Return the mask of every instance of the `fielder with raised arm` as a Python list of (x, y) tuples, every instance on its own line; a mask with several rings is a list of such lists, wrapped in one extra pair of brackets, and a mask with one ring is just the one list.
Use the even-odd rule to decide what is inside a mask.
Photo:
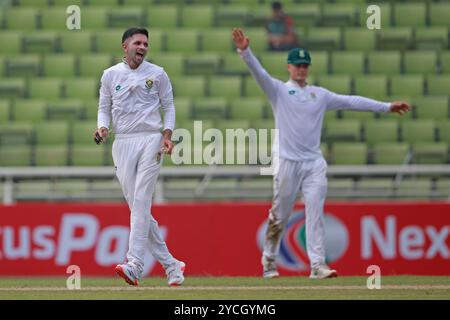
[(286, 83), (270, 76), (253, 54), (249, 46), (249, 40), (238, 27), (232, 30), (233, 40), (242, 58), (248, 66), (251, 73), (270, 101), (275, 119), (275, 128), (279, 130), (279, 154), (272, 156), (279, 157), (278, 164), (275, 162), (272, 206), (269, 212), (269, 220), (261, 262), (263, 266), (263, 276), (267, 278), (278, 277), (276, 262), (280, 245), (281, 236), (292, 212), (298, 191), (301, 190), (305, 198), (307, 251), (311, 267), (310, 278), (319, 279), (337, 276), (337, 271), (329, 269), (325, 261), (323, 209), (327, 191), (327, 164), (320, 150), (321, 132), (325, 112), (329, 110), (347, 109), (363, 111), (407, 113), (411, 107), (405, 102), (385, 103), (358, 96), (339, 95), (321, 87), (310, 85), (306, 81), (312, 58), (306, 49), (296, 48), (290, 51), (287, 58), (287, 69), (291, 77)]
[[(150, 213), (152, 198), (162, 162), (162, 153), (171, 153), (173, 148), (171, 138), (175, 122), (175, 111), (171, 84), (167, 74), (162, 67), (150, 63), (144, 60), (148, 49), (148, 31), (143, 28), (130, 28), (122, 35), (122, 46), (125, 56), (121, 62), (105, 70), (102, 76), (98, 112), (98, 129), (93, 133), (96, 144), (104, 142), (108, 133), (111, 117), (115, 133), (115, 140), (112, 147), (112, 154), (117, 176), (131, 213), (130, 224), (129, 249), (126, 256), (128, 263), (116, 265), (115, 271), (131, 285), (137, 285), (143, 271), (145, 250), (148, 245), (152, 256), (161, 263), (166, 272), (169, 286), (183, 284), (185, 264), (171, 255), (161, 234), (157, 222)], [(160, 107), (164, 113), (164, 123), (161, 118)]]

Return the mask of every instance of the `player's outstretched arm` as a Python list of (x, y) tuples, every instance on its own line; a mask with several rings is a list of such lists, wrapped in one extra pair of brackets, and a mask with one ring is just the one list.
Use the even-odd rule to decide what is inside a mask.
[(390, 112), (392, 112), (397, 113), (401, 115), (405, 114), (411, 110), (410, 106), (407, 102), (401, 101), (396, 101), (391, 103)]

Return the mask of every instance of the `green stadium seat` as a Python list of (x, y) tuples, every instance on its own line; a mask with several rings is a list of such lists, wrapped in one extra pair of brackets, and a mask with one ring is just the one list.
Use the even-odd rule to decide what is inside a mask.
[(393, 120), (373, 120), (369, 121), (364, 121), (364, 141), (370, 145), (389, 142), (393, 143), (398, 141), (398, 125), (397, 121)]
[(246, 77), (245, 77), (243, 82), (244, 92), (244, 96), (249, 97), (260, 97), (267, 98), (263, 91), (260, 87), (259, 85), (253, 77), (249, 76), (248, 76)]
[(35, 30), (38, 28), (37, 22), (39, 13), (37, 8), (29, 7), (22, 8), (20, 7), (15, 7), (13, 8), (9, 8), (5, 11), (4, 15), (6, 22), (6, 28), (12, 30), (28, 30), (26, 31)]
[(325, 131), (326, 133), (324, 138), (327, 143), (332, 143), (337, 141), (341, 142), (345, 142), (354, 141), (354, 142), (361, 141), (361, 123), (357, 120), (342, 120), (338, 121), (328, 121), (325, 126)]
[[(55, 6), (61, 6), (66, 8), (67, 7), (71, 5), (77, 5), (81, 8), (84, 5), (90, 5), (89, 0), (57, 0), (52, 2), (52, 0), (50, 0), (50, 3)], [(28, 0), (31, 1), (33, 0)]]
[[(66, 12), (67, 8), (66, 6), (57, 6), (59, 7), (43, 8), (41, 10), (41, 28), (45, 30), (56, 30), (61, 31), (68, 30), (66, 24), (69, 16)], [(83, 22), (84, 22), (83, 15), (81, 15), (80, 24), (81, 29), (84, 27)], [(83, 11), (81, 9), (81, 14)]]
[(42, 65), (43, 73), (44, 77), (58, 77), (63, 78), (70, 77), (74, 77), (76, 73), (75, 68), (75, 56), (72, 54), (48, 54), (43, 56), (43, 67)]
[(49, 6), (49, 0), (16, 0), (16, 5), (19, 7), (45, 7)]
[(67, 122), (63, 121), (45, 121), (47, 122), (42, 122), (35, 124), (35, 133), (36, 145), (67, 145), (68, 143), (69, 131), (69, 127)]
[(178, 98), (174, 99), (174, 103), (176, 110), (176, 119), (177, 123), (183, 122), (188, 120), (192, 118), (192, 102), (190, 98), (186, 97), (176, 97)]
[(41, 100), (35, 100), (21, 99), (14, 102), (13, 112), (14, 116), (14, 120), (18, 122), (35, 122), (33, 123), (41, 122), (46, 119), (46, 108), (47, 106), (45, 101)]
[(423, 50), (441, 50), (447, 48), (448, 44), (448, 32), (447, 28), (443, 27), (426, 27), (422, 28), (415, 28), (415, 37), (414, 41), (416, 49)]
[(372, 150), (373, 154), (372, 153), (373, 164), (380, 165), (400, 165), (408, 161), (409, 157), (408, 152), (409, 154), (409, 145), (406, 143), (393, 143), (384, 142), (378, 143), (373, 146)]
[(82, 99), (84, 110), (85, 120), (97, 120), (98, 112), (98, 105), (99, 101), (98, 98), (93, 98), (95, 99)]
[[(110, 9), (107, 7), (91, 7), (83, 6), (81, 17), (81, 30), (96, 30), (107, 29), (109, 26), (109, 17)], [(98, 1), (94, 1), (94, 3), (98, 4)]]
[(427, 76), (427, 94), (430, 95), (449, 95), (450, 93), (450, 75), (445, 74), (447, 75), (431, 75)]
[(29, 122), (11, 122), (13, 123), (0, 124), (0, 146), (8, 146), (21, 145), (25, 144), (30, 145), (32, 142), (34, 132), (33, 129), (33, 124)]
[(251, 98), (235, 98), (230, 101), (230, 105), (231, 117), (235, 119), (242, 119), (259, 120), (264, 118), (266, 114), (266, 104), (265, 99), (256, 97), (256, 98), (249, 97)]
[(225, 138), (226, 130), (228, 129), (230, 130), (243, 129), (245, 133), (251, 126), (249, 120), (243, 119), (237, 119), (235, 120), (221, 120), (221, 121), (217, 123), (217, 129), (218, 129), (223, 133)]
[(200, 34), (201, 38), (201, 45), (202, 51), (208, 51), (224, 53), (229, 53), (233, 52), (236, 56), (238, 54), (233, 51), (233, 46), (230, 29), (222, 29), (208, 28), (200, 32), (202, 33)]
[(447, 118), (447, 120), (439, 121), (436, 122), (436, 127), (438, 131), (439, 141), (444, 142), (445, 142), (448, 144), (450, 144), (450, 122)]
[(169, 77), (176, 76), (181, 76), (185, 74), (185, 59), (183, 54), (177, 53), (161, 53), (153, 54), (151, 53), (149, 58), (151, 62), (164, 68)]
[(97, 127), (97, 121), (77, 121), (72, 124), (70, 132), (70, 140), (73, 145), (89, 145), (93, 144), (92, 134)]
[[(358, 111), (346, 110), (340, 110), (336, 112), (340, 115), (341, 116), (338, 116), (339, 119), (352, 120), (366, 121), (367, 120), (374, 120), (375, 116), (373, 112)], [(336, 113), (329, 110), (325, 115), (324, 121), (332, 120), (336, 120), (334, 119), (327, 119), (327, 115)]]
[(341, 27), (352, 26), (357, 24), (358, 17), (356, 13), (356, 6), (352, 4), (346, 4), (340, 3), (342, 4), (328, 4), (323, 7), (321, 20), (320, 22), (321, 26)]
[(194, 119), (223, 119), (227, 118), (228, 112), (228, 103), (226, 99), (222, 97), (212, 97), (210, 98), (198, 98), (193, 101), (192, 114)]
[(233, 98), (241, 95), (241, 89), (242, 85), (241, 82), (241, 78), (237, 76), (213, 76), (209, 78), (208, 85), (208, 95), (212, 97), (218, 97)]
[(430, 19), (430, 25), (433, 26), (445, 26), (449, 27), (450, 25), (450, 21), (448, 18), (450, 15), (450, 3), (441, 2), (439, 3), (432, 3), (429, 8), (430, 12), (429, 11)]
[(94, 144), (95, 145), (77, 145), (72, 147), (71, 162), (72, 166), (100, 166), (105, 165), (105, 159), (106, 161), (105, 152), (105, 148), (103, 144), (98, 146)]
[(337, 50), (341, 48), (341, 31), (337, 28), (325, 27), (323, 28), (314, 28), (309, 30), (305, 44), (308, 49), (313, 51), (316, 50)]
[(181, 26), (184, 28), (205, 28), (205, 29), (213, 27), (214, 21), (214, 8), (210, 5), (199, 5), (194, 4), (190, 5), (181, 7)]
[(11, 104), (10, 100), (4, 99), (6, 100), (1, 99), (3, 100), (0, 100), (0, 125), (3, 124), (7, 123), (10, 121), (11, 115)]
[(47, 116), (49, 120), (60, 120), (73, 121), (83, 119), (85, 118), (85, 109), (84, 105), (82, 101), (78, 99), (64, 99), (60, 100), (53, 100), (48, 102), (47, 107)]
[(200, 54), (190, 55), (186, 57), (185, 62), (186, 69), (185, 71), (186, 75), (212, 75), (216, 74), (219, 68), (220, 64), (220, 57), (218, 53), (198, 53)]
[(247, 17), (246, 23), (249, 27), (256, 28), (264, 28), (267, 24), (267, 22), (271, 15), (271, 11), (270, 6), (251, 6), (249, 11), (249, 15)]
[(392, 196), (393, 192), (394, 182), (392, 178), (385, 178), (373, 177), (375, 178), (367, 177), (363, 177), (363, 178), (355, 182), (354, 190), (353, 195), (358, 194), (363, 194), (367, 198), (383, 199), (384, 200)]
[(169, 4), (170, 5), (162, 5), (152, 6), (147, 9), (147, 13), (148, 23), (150, 27), (150, 30), (154, 28), (168, 29), (175, 28), (179, 26), (179, 15), (177, 6)]
[(413, 143), (412, 148), (413, 154), (412, 163), (417, 164), (446, 164), (448, 161), (448, 147), (447, 143), (443, 142), (437, 142), (435, 143)]
[(262, 53), (258, 56), (261, 58), (261, 64), (272, 77), (277, 78), (284, 81), (289, 78), (289, 74), (287, 69), (286, 52), (272, 52), (270, 53)]
[(30, 166), (31, 162), (32, 150), (30, 146), (26, 145), (21, 146), (17, 145), (12, 145), (14, 146), (0, 147), (0, 166)]
[(258, 28), (246, 28), (245, 32), (247, 37), (250, 39), (251, 44), (251, 48), (254, 53), (257, 54), (261, 53), (267, 50), (267, 35), (265, 30)]
[(111, 55), (107, 54), (98, 54), (94, 55), (83, 55), (79, 56), (79, 62), (78, 60), (79, 68), (79, 75), (83, 77), (96, 77), (100, 79), (102, 75), (104, 70), (112, 66), (112, 59)]
[(309, 69), (309, 74), (313, 76), (315, 76), (323, 74), (328, 74), (330, 69), (330, 60), (328, 52), (322, 51), (313, 51), (310, 53), (311, 57), (311, 65)]
[(395, 191), (396, 192), (396, 196), (401, 197), (405, 199), (428, 199), (432, 189), (432, 183), (431, 179), (427, 178), (418, 178), (412, 177), (414, 178), (404, 178), (401, 182), (397, 187)]
[(378, 100), (387, 96), (387, 87), (388, 81), (386, 75), (361, 75), (354, 77), (354, 91), (355, 95), (363, 96)]
[(426, 26), (426, 3), (395, 3), (394, 7), (394, 24), (397, 26), (411, 26), (415, 27), (420, 26)]
[(101, 53), (105, 54), (122, 55), (123, 51), (122, 46), (122, 35), (124, 30), (120, 29), (108, 30), (100, 30), (95, 33), (94, 43), (95, 45), (95, 51)]
[(448, 96), (428, 96), (426, 97), (417, 97), (412, 100), (412, 104), (415, 108), (415, 114), (418, 119), (429, 119), (434, 120), (449, 119), (449, 100)]
[(7, 45), (0, 46), (0, 54), (16, 54), (23, 51), (23, 47), (22, 34), (21, 32), (13, 31), (3, 31), (3, 29), (1, 33), (0, 31), (0, 43), (7, 44), (5, 43), (9, 44)]
[(335, 51), (331, 56), (332, 73), (337, 74), (345, 74), (352, 75), (361, 74), (365, 72), (365, 65), (364, 56), (362, 52), (341, 52)]
[(358, 142), (351, 143), (341, 142), (337, 142), (332, 145), (331, 154), (332, 163), (338, 165), (363, 165), (367, 163), (367, 158), (368, 148), (365, 143), (356, 143)]
[(53, 145), (49, 146), (45, 145), (37, 145), (35, 148), (35, 153), (34, 164), (37, 166), (64, 166), (68, 165), (68, 145)]
[(64, 98), (76, 98), (84, 100), (92, 100), (98, 98), (99, 89), (100, 83), (97, 79), (93, 78), (69, 78), (64, 81)]
[(165, 33), (161, 30), (150, 29), (149, 32), (149, 36), (148, 40), (149, 44), (148, 50), (147, 56), (149, 55), (148, 54), (159, 53), (163, 51), (164, 49), (163, 40), (164, 42)]
[(26, 86), (26, 82), (24, 78), (0, 78), (0, 96), (4, 99), (19, 98), (23, 98), (26, 96), (27, 90)]
[(412, 46), (413, 40), (413, 31), (411, 27), (396, 27), (394, 28), (387, 28), (379, 30), (377, 36), (377, 48), (380, 50), (406, 50)]
[(41, 31), (43, 32), (29, 34), (25, 34), (22, 39), (23, 43), (23, 49), (24, 53), (41, 53), (39, 54), (47, 53), (51, 53), (57, 51), (57, 35), (55, 32), (51, 32)]
[(77, 31), (67, 31), (59, 33), (60, 50), (63, 52), (70, 53), (83, 54), (91, 52), (93, 47), (93, 31), (87, 31), (82, 29)]
[(450, 74), (450, 51), (442, 51), (440, 55), (440, 62), (441, 72), (446, 74)]
[(410, 143), (425, 142), (431, 142), (435, 141), (435, 131), (434, 122), (431, 120), (416, 120), (414, 121), (406, 121), (402, 122), (401, 127), (402, 137), (402, 141)]
[(215, 14), (215, 23), (217, 27), (228, 27), (230, 28), (238, 26), (242, 26), (246, 25), (250, 12), (250, 8), (245, 5), (240, 5), (230, 4), (228, 5), (220, 5), (216, 7)]
[(62, 97), (62, 90), (63, 82), (61, 79), (53, 78), (41, 78), (39, 79), (30, 79), (29, 84), (29, 96), (33, 99), (58, 99)]
[(225, 54), (222, 54), (221, 57), (222, 59), (219, 73), (221, 74), (228, 75), (245, 75), (249, 76), (250, 74), (247, 65), (237, 53), (229, 53)]
[(137, 6), (146, 7), (152, 4), (153, 4), (154, 1), (144, 0), (122, 0), (122, 2), (121, 2), (123, 6)]
[(375, 74), (391, 75), (396, 74), (400, 74), (401, 70), (401, 56), (400, 52), (394, 51), (383, 51), (381, 52), (369, 52), (367, 56), (368, 60), (368, 73)]
[(117, 7), (121, 4), (121, 0), (88, 0), (90, 6), (94, 6), (109, 7), (113, 7), (111, 8)]
[(255, 120), (251, 122), (251, 127), (257, 130), (265, 129), (268, 130), (275, 129), (275, 125), (273, 120)]
[(189, 30), (183, 29), (185, 30), (178, 30), (177, 32), (167, 33), (166, 36), (166, 50), (170, 52), (190, 53), (195, 52), (199, 50), (199, 32), (195, 30)]
[(343, 32), (343, 43), (346, 50), (371, 51), (375, 50), (376, 40), (376, 33), (372, 30), (367, 29), (363, 28), (345, 28)]
[(189, 97), (193, 98), (204, 97), (206, 94), (206, 81), (205, 77), (199, 76), (192, 76), (187, 79), (184, 77), (172, 77), (171, 80), (173, 88), (174, 97)]
[(133, 6), (121, 6), (123, 7), (112, 8), (109, 13), (109, 23), (108, 28), (121, 28), (124, 30), (132, 26), (141, 26), (145, 25), (145, 13), (141, 7)]
[(319, 3), (296, 3), (295, 4), (293, 0), (292, 3), (285, 3), (285, 12), (288, 12), (291, 17), (296, 21), (300, 22), (302, 26), (307, 27), (311, 27), (317, 25), (321, 20), (321, 9)]
[(323, 75), (318, 77), (318, 82), (320, 86), (325, 88), (331, 91), (339, 94), (343, 94), (347, 95), (351, 93), (351, 77), (348, 75)]
[(5, 58), (5, 70), (4, 72), (7, 77), (35, 77), (41, 75), (41, 60), (39, 56), (35, 54), (27, 54), (29, 55), (12, 56)]
[(404, 52), (404, 70), (407, 75), (412, 73), (417, 74), (435, 74), (437, 71), (437, 53), (430, 51), (414, 51), (410, 52)]
[(391, 96), (410, 96), (412, 97), (421, 96), (424, 94), (424, 75), (398, 75), (396, 76), (391, 76), (390, 82), (391, 84)]

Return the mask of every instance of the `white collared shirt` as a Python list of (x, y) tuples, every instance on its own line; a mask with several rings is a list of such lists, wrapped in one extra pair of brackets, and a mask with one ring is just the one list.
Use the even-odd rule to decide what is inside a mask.
[[(172, 87), (167, 74), (162, 67), (144, 61), (135, 69), (131, 69), (125, 61), (123, 61), (105, 70), (102, 75), (101, 82), (97, 122), (98, 128), (104, 127), (109, 128), (112, 115), (112, 122), (115, 134), (123, 134), (140, 133), (154, 131), (161, 131), (161, 129), (169, 129), (173, 131), (175, 122), (175, 110), (173, 99)], [(164, 115), (164, 123), (162, 123), (160, 108), (162, 108)]]
[(279, 129), (279, 157), (296, 161), (307, 161), (314, 160), (322, 156), (320, 148), (321, 134), (325, 111), (344, 109), (378, 112), (389, 112), (391, 103), (386, 103), (359, 96), (340, 95), (318, 86), (307, 85), (302, 88), (293, 80), (283, 82), (270, 76), (253, 54), (250, 48), (242, 51), (237, 49), (241, 56), (248, 66), (251, 73), (270, 101), (275, 119), (275, 128)]

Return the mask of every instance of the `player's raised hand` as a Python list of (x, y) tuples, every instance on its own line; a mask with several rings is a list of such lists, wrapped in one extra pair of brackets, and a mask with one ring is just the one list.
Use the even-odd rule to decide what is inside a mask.
[(390, 111), (393, 112), (398, 113), (401, 115), (405, 114), (405, 113), (409, 112), (410, 108), (410, 106), (407, 102), (401, 101), (396, 101), (391, 103)]
[(94, 141), (98, 144), (104, 143), (106, 140), (107, 135), (108, 137), (109, 132), (107, 128), (103, 127), (102, 128), (95, 130), (93, 134)]
[(241, 50), (246, 50), (249, 45), (249, 38), (246, 37), (243, 32), (240, 28), (233, 28), (232, 35), (233, 40), (237, 48)]

